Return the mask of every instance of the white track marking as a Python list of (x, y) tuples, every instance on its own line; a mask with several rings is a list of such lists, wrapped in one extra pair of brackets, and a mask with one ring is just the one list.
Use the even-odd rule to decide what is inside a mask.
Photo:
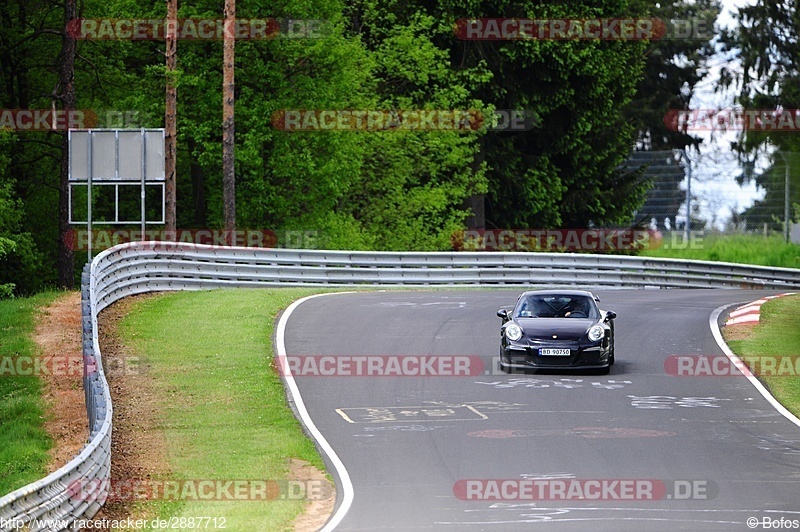
[[(340, 506), (320, 532), (326, 532), (334, 530), (342, 520), (351, 507), (354, 497), (354, 490), (352, 482), (344, 465), (336, 453), (315, 425), (307, 410), (292, 373), (287, 364), (284, 378), (301, 420), (323, 451), (328, 457), (338, 474), (341, 484), (343, 498)], [(313, 298), (337, 294), (319, 294), (306, 297), (293, 302), (282, 315), (278, 323), (276, 335), (276, 345), (278, 357), (286, 357), (285, 338), (285, 332), (286, 324), (293, 311), (302, 303)]]
[[(730, 305), (723, 305), (713, 311), (709, 319), (709, 324), (715, 340), (724, 353), (733, 363), (737, 369), (745, 366), (744, 362), (734, 353), (725, 342), (722, 336), (718, 323), (719, 317), (722, 313)], [(750, 374), (749, 375), (742, 373), (767, 401), (782, 415), (788, 420), (800, 428), (800, 420), (773, 397), (770, 393), (754, 375)]]

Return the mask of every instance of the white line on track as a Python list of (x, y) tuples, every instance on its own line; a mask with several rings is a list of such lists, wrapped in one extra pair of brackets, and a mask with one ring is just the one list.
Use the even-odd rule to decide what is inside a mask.
[[(734, 353), (725, 342), (722, 336), (718, 323), (719, 315), (731, 305), (723, 305), (713, 311), (709, 319), (709, 324), (715, 340), (724, 353), (731, 361), (737, 369), (741, 372), (740, 367), (744, 367), (745, 363)], [(755, 376), (749, 373), (749, 375), (742, 373), (767, 401), (782, 415), (788, 420), (800, 428), (800, 419), (793, 414), (774, 398), (771, 394)]]
[[(302, 422), (331, 462), (339, 477), (343, 496), (341, 505), (320, 532), (326, 532), (334, 530), (346, 515), (354, 499), (354, 489), (348, 473), (340, 458), (315, 425), (306, 408), (291, 370), (288, 365), (285, 365), (284, 377), (288, 388)], [(293, 311), (304, 302), (317, 297), (337, 295), (328, 293), (308, 296), (293, 302), (282, 315), (278, 323), (276, 334), (276, 345), (278, 357), (286, 357), (285, 338), (285, 332), (286, 324)]]

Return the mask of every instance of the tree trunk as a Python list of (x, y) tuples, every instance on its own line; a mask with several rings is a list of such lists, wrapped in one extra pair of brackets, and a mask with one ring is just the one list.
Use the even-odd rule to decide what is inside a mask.
[[(63, 138), (59, 184), (58, 257), (58, 284), (61, 288), (72, 289), (74, 285), (74, 263), (73, 252), (67, 241), (67, 236), (70, 229), (69, 220), (69, 147), (68, 134), (65, 133)], [(76, 18), (76, 0), (65, 0), (65, 6), (64, 29), (62, 39), (61, 59), (59, 74), (59, 87), (61, 92), (57, 97), (62, 100), (62, 106), (66, 113), (74, 110), (76, 103), (76, 96), (74, 82), (74, 67), (76, 52), (76, 40), (65, 31), (70, 21)]]
[(235, 170), (234, 147), (235, 130), (234, 123), (234, 107), (235, 97), (234, 90), (235, 84), (234, 80), (235, 20), (235, 0), (225, 0), (224, 17), (225, 21), (223, 69), (223, 192), (225, 230), (232, 245), (235, 240), (233, 233), (236, 228), (235, 201)]
[(165, 220), (166, 240), (175, 240), (176, 236), (176, 147), (177, 122), (176, 110), (177, 100), (177, 89), (175, 83), (175, 71), (177, 67), (177, 42), (174, 25), (177, 21), (178, 0), (167, 0), (167, 15), (166, 56), (166, 92), (165, 115)]

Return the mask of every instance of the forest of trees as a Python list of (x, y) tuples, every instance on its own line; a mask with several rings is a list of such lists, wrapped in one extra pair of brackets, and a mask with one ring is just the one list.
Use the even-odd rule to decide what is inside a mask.
[[(621, 169), (633, 150), (699, 148), (698, 137), (666, 129), (663, 118), (669, 109), (687, 109), (695, 86), (706, 76), (705, 62), (714, 49), (708, 38), (652, 40), (464, 40), (455, 32), (458, 20), (491, 17), (550, 19), (625, 18), (702, 19), (712, 25), (720, 9), (717, 0), (662, 3), (647, 0), (475, 1), (320, 0), (316, 2), (237, 0), (237, 19), (322, 20), (324, 29), (310, 38), (253, 39), (236, 41), (236, 225), (243, 229), (314, 231), (317, 246), (331, 249), (450, 250), (452, 233), (471, 225), (497, 228), (618, 227), (633, 223), (633, 213), (642, 205), (648, 185), (639, 173)], [(179, 40), (176, 70), (165, 70), (165, 40), (77, 39), (65, 29), (72, 19), (165, 19), (165, 0), (5, 0), (0, 29), (0, 94), (3, 110), (85, 110), (94, 112), (101, 127), (164, 127), (166, 78), (177, 86), (177, 228), (223, 228), (222, 173), (223, 40)], [(70, 286), (87, 256), (72, 251), (67, 238), (66, 131), (23, 131), (0, 127), (0, 294), (33, 292), (44, 286)], [(491, 116), (494, 110), (524, 110), (537, 118), (525, 131), (282, 131), (272, 123), (282, 110), (461, 110)], [(741, 31), (725, 36), (727, 45), (740, 48), (751, 76), (743, 81), (746, 88), (770, 78), (756, 105), (798, 107), (797, 15), (767, 14), (781, 24), (774, 27), (753, 24), (774, 2), (761, 1), (741, 13)], [(179, 19), (222, 19), (224, 0), (179, 0)], [(743, 137), (741, 153), (749, 154), (769, 143), (798, 141)], [(772, 51), (765, 61), (762, 46)]]
[[(760, 0), (752, 5), (741, 8), (736, 15), (737, 27), (721, 37), (727, 49), (739, 52), (743, 68), (741, 72), (725, 71), (721, 81), (725, 84), (740, 87), (739, 103), (746, 109), (775, 109), (796, 112), (800, 107), (800, 14), (797, 1), (777, 2), (766, 0)], [(790, 165), (792, 182), (790, 196), (793, 210), (799, 208), (795, 205), (800, 199), (800, 181), (796, 180), (800, 172), (800, 139), (795, 128), (793, 132), (779, 131), (744, 131), (733, 147), (740, 159), (742, 170), (737, 179), (741, 184), (753, 180), (766, 192), (765, 197), (743, 212), (741, 220), (756, 228), (765, 223), (778, 230), (782, 229), (785, 188), (785, 164)], [(771, 167), (760, 173), (754, 169), (756, 160), (763, 155), (769, 156), (772, 163)]]

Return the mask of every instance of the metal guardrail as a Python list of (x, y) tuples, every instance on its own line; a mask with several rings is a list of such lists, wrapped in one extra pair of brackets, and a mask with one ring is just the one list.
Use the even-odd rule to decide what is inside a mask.
[[(234, 287), (287, 286), (536, 286), (648, 287), (669, 288), (800, 288), (800, 269), (759, 267), (739, 264), (624, 256), (550, 253), (466, 253), (368, 252), (221, 247), (161, 242), (145, 242), (120, 245), (100, 253), (84, 271), (82, 286), (84, 382), (90, 429), (89, 441), (80, 454), (62, 468), (42, 479), (0, 498), (0, 521), (26, 523), (33, 530), (57, 530), (64, 529), (38, 526), (33, 520), (92, 518), (99, 510), (108, 494), (112, 424), (112, 407), (98, 342), (97, 315), (106, 307), (127, 296), (146, 292)], [(80, 497), (75, 496), (75, 485), (81, 486)], [(87, 494), (86, 485), (96, 488)]]
[(82, 451), (65, 466), (44, 478), (0, 498), (0, 528), (3, 532), (22, 529), (22, 525), (26, 525), (30, 531), (51, 530), (65, 530), (73, 520), (94, 516), (105, 502), (108, 492), (106, 482), (110, 475), (112, 415), (110, 391), (103, 370), (97, 335), (97, 314), (92, 296), (94, 284), (88, 263), (82, 275), (81, 305), (82, 309), (82, 337), (84, 372), (83, 381), (90, 434)]

